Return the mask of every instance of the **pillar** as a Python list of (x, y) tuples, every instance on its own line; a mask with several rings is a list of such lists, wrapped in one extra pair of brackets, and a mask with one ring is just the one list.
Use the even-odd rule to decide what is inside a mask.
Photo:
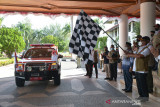
[[(110, 48), (113, 43), (112, 44), (112, 40), (109, 36), (107, 39), (107, 45), (109, 52), (110, 50)], [(113, 36), (111, 32), (108, 33), (112, 38)]]
[(143, 36), (149, 36), (150, 38), (150, 31), (155, 30), (153, 26), (155, 25), (156, 13), (155, 8), (156, 10), (156, 6), (155, 2), (152, 1), (154, 0), (142, 0), (140, 6), (140, 34)]
[[(122, 14), (121, 16), (120, 14), (120, 18), (119, 29), (119, 44), (124, 50), (125, 44), (128, 40), (128, 16), (124, 14)], [(120, 57), (121, 56), (124, 54), (123, 50), (119, 48)]]
[(71, 37), (73, 33), (73, 16), (71, 16)]

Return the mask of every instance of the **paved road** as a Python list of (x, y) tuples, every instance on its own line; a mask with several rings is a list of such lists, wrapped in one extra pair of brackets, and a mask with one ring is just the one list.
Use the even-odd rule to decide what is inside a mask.
[[(76, 66), (75, 62), (62, 62), (62, 74), (61, 79), (62, 77), (61, 85), (59, 86), (55, 86), (53, 85), (53, 81), (43, 81), (27, 82), (25, 83), (25, 87), (20, 88), (16, 87), (14, 80), (13, 71), (13, 65), (9, 65), (6, 67), (0, 67), (0, 73), (1, 71), (0, 78), (0, 107), (128, 107), (132, 106), (136, 107), (135, 102), (131, 103), (132, 101), (123, 94), (116, 89), (114, 88), (105, 81), (104, 80), (104, 75), (99, 75), (99, 79), (96, 79), (94, 73), (92, 78), (91, 79), (84, 76), (85, 72), (85, 68), (77, 69), (76, 70)], [(126, 102), (125, 104), (123, 103)]]

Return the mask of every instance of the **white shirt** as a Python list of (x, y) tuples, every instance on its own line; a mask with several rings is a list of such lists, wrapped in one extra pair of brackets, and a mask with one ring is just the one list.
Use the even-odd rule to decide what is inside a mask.
[[(138, 52), (137, 53), (144, 55), (144, 57), (148, 56), (150, 53), (150, 52), (149, 48), (146, 48), (144, 47), (146, 47), (146, 45), (144, 46), (139, 47)], [(133, 71), (137, 72), (136, 69), (136, 59), (138, 58), (135, 58), (133, 66)], [(148, 71), (137, 71), (140, 73), (146, 73)], [(140, 53), (139, 52), (144, 48), (145, 48), (145, 49)]]

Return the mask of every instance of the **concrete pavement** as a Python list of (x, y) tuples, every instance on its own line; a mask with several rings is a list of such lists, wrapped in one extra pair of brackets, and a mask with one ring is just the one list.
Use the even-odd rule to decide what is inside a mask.
[[(73, 62), (62, 62), (62, 73), (61, 77), (62, 81), (60, 86), (54, 86), (53, 81), (42, 81), (26, 82), (24, 87), (18, 88), (20, 87), (16, 87), (14, 80), (13, 71), (14, 73), (13, 65), (9, 65), (6, 67), (0, 67), (0, 71), (3, 76), (1, 74), (0, 83), (0, 107), (132, 107), (130, 106), (136, 107), (140, 105), (140, 103), (132, 100), (112, 86), (112, 84), (116, 84), (115, 80), (111, 83), (110, 83), (104, 80), (105, 74), (100, 71), (99, 72), (99, 77), (97, 80), (94, 73), (92, 78), (89, 78), (84, 76), (86, 72), (84, 68), (82, 68), (76, 69), (76, 63), (72, 61)], [(8, 72), (4, 72), (4, 70), (6, 71)], [(2, 74), (5, 73), (7, 74)], [(8, 74), (11, 73), (10, 75)]]

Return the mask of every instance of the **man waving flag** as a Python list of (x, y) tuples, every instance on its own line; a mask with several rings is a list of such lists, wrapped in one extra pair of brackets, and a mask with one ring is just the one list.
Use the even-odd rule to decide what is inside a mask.
[(94, 48), (95, 47), (97, 42), (97, 38), (101, 30), (101, 27), (96, 23), (95, 23), (82, 9), (77, 19), (73, 34), (72, 35), (69, 45), (69, 52), (72, 53), (73, 53), (83, 58), (86, 64), (92, 62), (93, 60), (91, 53), (91, 52)]

